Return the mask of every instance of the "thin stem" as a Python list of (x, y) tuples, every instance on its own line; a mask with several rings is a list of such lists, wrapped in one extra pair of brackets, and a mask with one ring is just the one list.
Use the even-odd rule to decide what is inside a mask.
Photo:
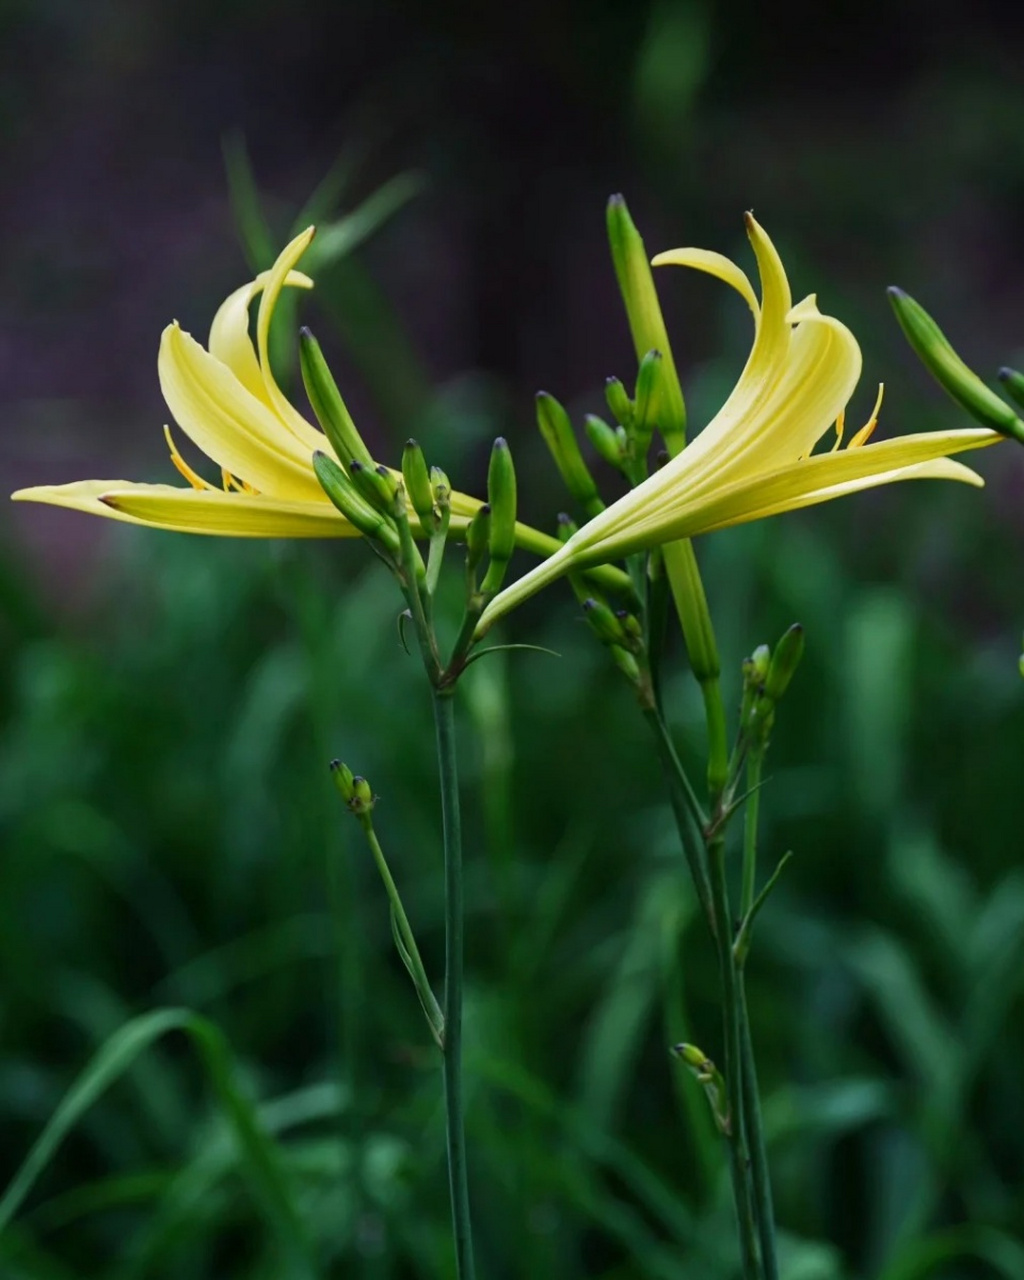
[(399, 951), (407, 967), (431, 1030), (439, 1046), (443, 1048), (444, 1020), (441, 1009), (434, 995), (410, 924), (382, 848), (378, 839), (369, 813), (360, 814), (359, 820), (388, 897)]
[(753, 1186), (762, 1262), (765, 1280), (780, 1280), (776, 1249), (774, 1209), (770, 1176), (763, 1127), (756, 1067), (746, 999), (744, 971), (742, 965), (737, 970), (737, 988), (740, 1024), (744, 1117), (751, 1152)]
[(452, 689), (435, 689), (433, 700), (441, 787), (445, 861), (445, 982), (444, 1015), (445, 1034), (443, 1056), (449, 1175), (458, 1280), (475, 1280), (466, 1157), (462, 1076), (463, 932), (463, 886), (460, 812)]
[(740, 919), (745, 921), (755, 901), (757, 838), (763, 755), (760, 751), (750, 753), (747, 764), (748, 794), (745, 808)]
[(717, 933), (711, 898), (711, 888), (700, 831), (706, 824), (706, 818), (677, 754), (666, 723), (655, 707), (644, 708), (644, 716), (653, 732), (668, 784), (670, 800), (683, 849), (705, 919), (712, 934)]
[[(747, 762), (748, 796), (745, 809), (742, 881), (741, 914), (745, 936), (741, 945), (734, 949), (734, 960), (736, 965), (744, 1118), (752, 1159), (752, 1173), (758, 1230), (765, 1280), (778, 1280), (779, 1274), (776, 1247), (773, 1199), (764, 1133), (756, 1065), (745, 988), (745, 961), (749, 946), (749, 933), (755, 908), (758, 820), (764, 753), (762, 748), (750, 752)], [(771, 885), (787, 859), (783, 859), (771, 880)]]
[(739, 1230), (744, 1280), (760, 1280), (763, 1274), (759, 1263), (744, 1121), (744, 1099), (742, 1063), (742, 1041), (739, 986), (731, 937), (732, 933), (725, 866), (725, 840), (720, 834), (710, 841), (708, 849), (723, 999), (724, 1069), (728, 1095), (730, 1130), (728, 1137), (733, 1187)]
[(729, 752), (725, 713), (718, 674), (701, 679), (700, 685), (705, 707), (708, 742), (708, 788), (713, 807), (724, 789), (728, 778)]

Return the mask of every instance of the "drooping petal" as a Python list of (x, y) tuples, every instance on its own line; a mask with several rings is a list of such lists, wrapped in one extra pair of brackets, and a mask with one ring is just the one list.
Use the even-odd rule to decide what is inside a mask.
[(359, 537), (358, 531), (328, 503), (291, 501), (238, 491), (200, 491), (155, 485), (133, 485), (108, 489), (96, 500), (108, 510), (141, 523), (179, 532), (238, 537), (301, 538)]
[[(229, 367), (246, 389), (270, 408), (274, 407), (267, 393), (259, 363), (249, 333), (249, 309), (253, 300), (262, 291), (270, 272), (262, 272), (252, 281), (233, 292), (218, 309), (211, 326), (208, 344), (209, 353)], [(284, 282), (286, 286), (311, 289), (314, 281), (299, 271), (290, 271)]]
[(163, 332), (157, 368), (164, 397), (180, 427), (213, 462), (244, 480), (264, 494), (285, 499), (324, 499), (313, 473), (310, 452), (286, 429), (274, 412), (247, 390), (228, 367), (212, 356), (174, 323)]
[(303, 418), (282, 393), (275, 380), (269, 358), (269, 338), (271, 321), (278, 298), (292, 270), (313, 239), (315, 228), (311, 226), (297, 236), (285, 247), (267, 276), (260, 301), (256, 330), (259, 365), (267, 400), (287, 428), (310, 454), (324, 446), (324, 436)]
[(714, 251), (690, 247), (664, 251), (652, 258), (652, 266), (675, 265), (689, 267), (711, 274), (731, 286), (744, 298), (756, 320), (760, 312), (760, 307), (749, 278), (741, 268), (726, 256)]

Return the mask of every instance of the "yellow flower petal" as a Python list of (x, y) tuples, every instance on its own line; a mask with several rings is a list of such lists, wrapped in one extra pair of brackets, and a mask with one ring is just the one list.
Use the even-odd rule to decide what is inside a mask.
[(273, 375), (269, 357), (269, 336), (271, 319), (279, 296), (295, 264), (306, 250), (314, 237), (315, 228), (311, 226), (297, 236), (285, 247), (267, 276), (260, 302), (257, 320), (257, 348), (260, 368), (267, 399), (281, 420), (309, 454), (324, 447), (324, 438), (321, 432), (310, 425), (290, 403), (280, 390)]
[[(252, 281), (233, 292), (218, 309), (211, 326), (208, 344), (209, 353), (229, 367), (245, 388), (270, 408), (274, 408), (265, 388), (262, 372), (249, 333), (249, 309), (253, 300), (262, 292), (270, 273), (262, 272)], [(290, 271), (284, 281), (287, 286), (311, 289), (314, 281), (299, 271)]]
[(204, 350), (192, 337), (173, 324), (164, 331), (157, 363), (162, 392), (178, 424), (200, 449), (217, 464), (267, 495), (288, 499), (308, 499), (326, 501), (312, 471), (311, 455), (268, 407), (245, 389), (229, 368)]
[(665, 251), (652, 258), (652, 266), (676, 265), (693, 268), (715, 276), (735, 289), (744, 298), (755, 318), (759, 317), (760, 307), (748, 276), (740, 267), (724, 255), (713, 251), (690, 247)]

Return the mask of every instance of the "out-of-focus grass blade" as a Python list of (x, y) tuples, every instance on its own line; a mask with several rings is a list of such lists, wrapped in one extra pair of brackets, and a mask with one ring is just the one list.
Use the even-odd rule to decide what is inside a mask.
[(474, 1070), (494, 1087), (514, 1096), (555, 1126), (590, 1159), (613, 1172), (680, 1243), (692, 1244), (694, 1225), (690, 1210), (661, 1178), (619, 1139), (595, 1126), (590, 1117), (579, 1109), (555, 1098), (541, 1081), (515, 1065), (495, 1058), (484, 1058), (474, 1064)]
[(1006, 1280), (1020, 1280), (1024, 1275), (1024, 1245), (1000, 1230), (985, 1226), (963, 1226), (916, 1241), (904, 1249), (898, 1257), (883, 1272), (879, 1280), (924, 1280), (936, 1273), (937, 1269), (955, 1260), (972, 1258), (984, 1261)]
[(222, 142), (223, 155), (231, 205), (240, 242), (247, 261), (254, 274), (270, 268), (276, 256), (275, 239), (265, 216), (244, 137), (239, 131), (226, 134)]
[(381, 186), (353, 211), (334, 221), (320, 226), (306, 256), (305, 267), (311, 273), (348, 255), (365, 241), (406, 204), (423, 188), (424, 181), (421, 175), (412, 172), (396, 175)]
[(786, 1138), (838, 1138), (884, 1118), (893, 1116), (896, 1106), (892, 1088), (882, 1081), (868, 1077), (856, 1077), (809, 1086), (783, 1086), (764, 1103), (765, 1125), (774, 1141)]
[(12, 1218), (72, 1128), (105, 1091), (131, 1068), (137, 1057), (161, 1037), (173, 1031), (185, 1032), (197, 1049), (211, 1085), (229, 1121), (245, 1157), (245, 1171), (273, 1220), (284, 1257), (288, 1258), (287, 1276), (314, 1276), (308, 1243), (278, 1156), (259, 1119), (255, 1108), (236, 1085), (234, 1065), (222, 1033), (211, 1022), (185, 1009), (159, 1009), (134, 1019), (109, 1037), (71, 1087), (34, 1144), (0, 1200), (0, 1234)]

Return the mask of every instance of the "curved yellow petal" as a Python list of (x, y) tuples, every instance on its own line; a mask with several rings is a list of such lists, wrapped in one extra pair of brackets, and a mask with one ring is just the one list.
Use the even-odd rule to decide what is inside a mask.
[[(259, 363), (249, 333), (249, 309), (253, 300), (264, 288), (270, 272), (262, 272), (253, 280), (237, 289), (218, 308), (211, 326), (208, 344), (209, 353), (229, 367), (246, 389), (270, 408), (274, 407), (267, 393)], [(309, 289), (313, 288), (313, 281), (301, 272), (290, 271), (283, 282), (287, 286)]]
[[(45, 504), (137, 524), (145, 522), (106, 506), (100, 500), (101, 495), (111, 491), (134, 488), (134, 482), (123, 480), (89, 480), (56, 485), (31, 487), (18, 490), (11, 495), (12, 500)], [(175, 490), (173, 486), (142, 486), (148, 488), (186, 492), (196, 492), (193, 490)]]
[(756, 319), (761, 309), (749, 279), (745, 272), (729, 258), (717, 252), (695, 248), (680, 248), (661, 252), (652, 259), (652, 266), (676, 265), (696, 269), (712, 275), (734, 288), (744, 299)]
[(326, 501), (312, 471), (311, 454), (264, 403), (248, 392), (230, 369), (208, 353), (200, 344), (174, 324), (163, 332), (157, 365), (162, 391), (176, 422), (198, 447), (218, 465), (252, 485), (262, 493), (285, 499), (309, 499)]
[(280, 293), (295, 265), (309, 246), (315, 234), (315, 228), (311, 226), (294, 238), (285, 248), (266, 277), (258, 311), (256, 331), (259, 365), (267, 400), (286, 427), (310, 454), (323, 446), (324, 436), (303, 418), (282, 393), (274, 378), (269, 357), (269, 336), (271, 319)]

